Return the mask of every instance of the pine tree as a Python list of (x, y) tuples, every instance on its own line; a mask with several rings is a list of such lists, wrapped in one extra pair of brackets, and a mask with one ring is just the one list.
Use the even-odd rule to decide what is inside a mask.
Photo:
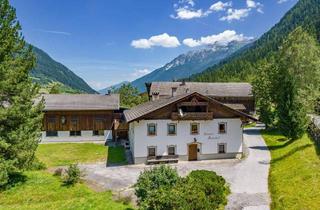
[(6, 185), (10, 180), (14, 174), (18, 173), (28, 168), (32, 163), (34, 159), (35, 153), (38, 143), (42, 117), (41, 110), (43, 105), (40, 103), (34, 104), (35, 98), (38, 92), (38, 87), (33, 84), (29, 76), (29, 71), (34, 67), (35, 61), (31, 48), (24, 40), (21, 34), (21, 28), (19, 23), (16, 18), (15, 9), (10, 5), (8, 0), (0, 0), (0, 186)]
[(315, 101), (319, 95), (320, 85), (319, 87), (320, 77), (320, 60), (319, 62), (320, 52), (319, 47), (315, 39), (309, 35), (300, 27), (299, 27), (291, 33), (280, 49), (279, 56), (277, 63), (279, 69), (278, 73), (278, 77), (274, 79), (274, 87), (278, 90), (276, 96), (277, 108), (277, 112), (279, 119), (279, 126), (283, 133), (288, 137), (294, 139), (301, 137), (307, 127), (307, 113), (314, 111)]

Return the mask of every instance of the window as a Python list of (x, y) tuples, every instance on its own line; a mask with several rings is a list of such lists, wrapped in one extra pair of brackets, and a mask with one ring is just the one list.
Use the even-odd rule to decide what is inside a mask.
[(46, 131), (46, 136), (49, 137), (53, 137), (58, 136), (58, 132), (56, 131)]
[(220, 135), (221, 134), (227, 133), (226, 132), (226, 123), (219, 123), (218, 127)]
[(199, 123), (191, 123), (191, 134), (194, 135), (199, 134)]
[(93, 136), (104, 136), (104, 130), (94, 130), (93, 132)]
[(151, 123), (147, 125), (148, 129), (148, 135), (151, 136), (155, 136), (156, 134), (156, 124), (155, 123)]
[(176, 130), (176, 124), (172, 123), (173, 124), (168, 124), (168, 135), (176, 135), (177, 131)]
[(148, 157), (152, 156), (156, 156), (156, 147), (148, 147)]
[(70, 131), (70, 136), (81, 136), (81, 131)]
[(226, 144), (218, 144), (218, 153), (226, 153)]
[(168, 146), (168, 155), (175, 155), (175, 146)]

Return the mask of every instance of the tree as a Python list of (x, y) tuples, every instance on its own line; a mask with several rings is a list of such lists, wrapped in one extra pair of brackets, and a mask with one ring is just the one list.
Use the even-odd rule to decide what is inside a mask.
[(139, 94), (139, 93), (138, 89), (134, 87), (129, 83), (130, 84), (124, 84), (118, 89), (113, 92), (120, 94), (120, 105), (125, 108), (130, 108), (134, 106), (138, 105), (144, 102), (148, 101), (148, 96), (145, 94)]
[(292, 139), (296, 139), (302, 136), (302, 134), (306, 131), (308, 123), (307, 122), (307, 112), (314, 112), (315, 102), (319, 95), (320, 69), (320, 60), (319, 62), (320, 52), (319, 47), (315, 39), (308, 34), (300, 27), (299, 27), (291, 33), (283, 44), (280, 49), (278, 61), (278, 77), (274, 82), (274, 87), (278, 90), (276, 95), (277, 107), (277, 113), (279, 120), (279, 127), (283, 133), (283, 134)]
[[(152, 196), (151, 196), (153, 191), (162, 188), (172, 187), (178, 180), (179, 178), (177, 171), (169, 166), (163, 165), (159, 166), (161, 167), (155, 167), (150, 170), (146, 170), (141, 173), (135, 185), (135, 193), (138, 198), (138, 202), (141, 204), (144, 202), (148, 201), (148, 197), (154, 197)], [(147, 206), (149, 205), (147, 204), (142, 204)]]
[(21, 28), (19, 23), (16, 18), (15, 8), (11, 7), (8, 0), (0, 0), (0, 186), (4, 186), (9, 182), (13, 175), (27, 169), (32, 163), (35, 157), (35, 153), (38, 143), (42, 117), (41, 110), (43, 105), (41, 102), (36, 104), (34, 102), (38, 92), (39, 87), (33, 84), (29, 76), (29, 72), (34, 66), (35, 60), (30, 46), (26, 44), (20, 32)]
[(257, 112), (261, 121), (265, 124), (267, 128), (273, 126), (275, 119), (274, 105), (275, 103), (274, 99), (276, 90), (273, 89), (273, 82), (277, 74), (277, 66), (276, 68), (274, 57), (269, 60), (263, 60), (259, 62), (258, 67), (258, 71), (252, 83), (254, 95), (256, 99), (256, 106), (258, 107)]
[(284, 135), (292, 139), (297, 139), (306, 131), (307, 125), (307, 113), (314, 112), (316, 101), (319, 96), (320, 88), (319, 84), (320, 80), (320, 50), (316, 40), (307, 33), (301, 27), (297, 27), (288, 37), (281, 46), (278, 53), (266, 61), (261, 62), (259, 66), (259, 71), (253, 85), (260, 116), (262, 121), (269, 125), (276, 123)]

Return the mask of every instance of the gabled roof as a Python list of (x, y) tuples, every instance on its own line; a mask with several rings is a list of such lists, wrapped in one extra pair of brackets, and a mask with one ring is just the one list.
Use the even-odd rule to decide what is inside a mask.
[(197, 92), (203, 95), (209, 96), (224, 97), (253, 97), (252, 90), (252, 86), (248, 83), (237, 83), (233, 82), (223, 83), (212, 83), (190, 82), (152, 82), (150, 88), (149, 94), (150, 96), (154, 93), (158, 94), (161, 96), (172, 96), (172, 88), (177, 88), (176, 95), (180, 95), (186, 93)]
[(129, 110), (125, 110), (124, 113), (125, 118), (127, 122), (131, 122), (140, 118), (148, 114), (153, 112), (166, 106), (184, 99), (185, 98), (189, 96), (196, 95), (200, 96), (207, 99), (207, 100), (220, 105), (224, 107), (228, 110), (234, 113), (240, 117), (244, 117), (251, 120), (256, 121), (258, 120), (247, 114), (240, 111), (234, 109), (216, 100), (195, 92), (192, 93), (187, 93), (173, 97), (167, 98), (163, 98), (156, 100), (147, 102), (139, 105)]
[(44, 111), (53, 111), (64, 110), (68, 111), (75, 110), (79, 111), (82, 110), (118, 110), (120, 101), (118, 94), (105, 95), (91, 94), (44, 94), (42, 96), (44, 100), (44, 104), (45, 106)]

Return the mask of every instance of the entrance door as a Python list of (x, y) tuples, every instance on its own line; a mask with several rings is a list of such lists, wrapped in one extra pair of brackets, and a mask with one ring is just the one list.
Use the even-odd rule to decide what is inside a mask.
[(189, 144), (188, 149), (188, 160), (190, 161), (197, 160), (197, 144)]

